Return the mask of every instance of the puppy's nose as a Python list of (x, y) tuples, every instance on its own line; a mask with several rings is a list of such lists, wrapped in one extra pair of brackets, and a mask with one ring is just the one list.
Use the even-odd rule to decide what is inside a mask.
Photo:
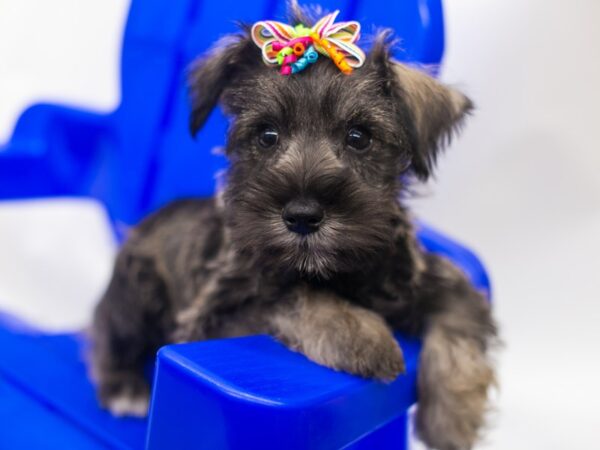
[(305, 235), (317, 231), (324, 217), (324, 210), (315, 200), (307, 199), (296, 199), (287, 203), (282, 213), (283, 220), (289, 230), (299, 234)]

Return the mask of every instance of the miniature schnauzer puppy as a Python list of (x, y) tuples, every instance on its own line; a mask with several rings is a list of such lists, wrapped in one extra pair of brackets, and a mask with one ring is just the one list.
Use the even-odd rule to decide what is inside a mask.
[[(487, 299), (470, 284), (464, 274), (443, 257), (424, 252), (415, 237), (411, 218), (400, 199), (411, 180), (429, 178), (440, 149), (473, 107), (467, 96), (391, 58), (389, 31), (377, 35), (363, 67), (346, 76), (328, 58), (321, 58), (304, 72), (285, 77), (265, 65), (247, 29), (222, 39), (211, 52), (194, 64), (190, 71), (191, 129), (195, 134), (218, 103), (232, 119), (225, 150), (230, 162), (223, 191), (216, 198), (175, 201), (135, 227), (119, 253), (110, 285), (96, 310), (93, 325), (92, 372), (97, 383), (100, 402), (117, 415), (145, 415), (150, 391), (142, 367), (160, 346), (170, 343), (267, 333), (316, 362), (336, 370), (384, 381), (391, 381), (404, 371), (403, 354), (392, 334), (396, 330), (423, 339), (418, 376), (419, 403), (416, 421), (418, 435), (429, 447), (442, 450), (470, 449), (480, 433), (488, 403), (488, 390), (495, 380), (489, 353), (497, 335)], [(294, 23), (312, 24), (303, 11), (293, 10)]]

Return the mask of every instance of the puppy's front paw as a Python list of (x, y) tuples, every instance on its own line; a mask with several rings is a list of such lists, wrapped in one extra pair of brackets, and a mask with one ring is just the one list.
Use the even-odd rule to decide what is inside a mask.
[(347, 372), (367, 378), (373, 378), (390, 383), (406, 370), (402, 351), (382, 318), (369, 311), (363, 310), (353, 310), (351, 314), (341, 315), (331, 323), (323, 330), (304, 344), (302, 349), (307, 356), (315, 361), (334, 369)]
[(395, 340), (391, 335), (387, 336), (381, 335), (378, 339), (373, 341), (358, 339), (348, 350), (348, 358), (340, 362), (340, 369), (366, 378), (374, 378), (386, 382), (390, 382), (395, 380), (397, 376), (405, 372), (405, 367), (403, 355), (399, 346)]

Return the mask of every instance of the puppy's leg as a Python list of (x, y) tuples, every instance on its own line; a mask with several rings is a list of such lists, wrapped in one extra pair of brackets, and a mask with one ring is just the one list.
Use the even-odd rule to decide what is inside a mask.
[(154, 263), (149, 258), (136, 256), (124, 249), (117, 259), (113, 276), (106, 293), (96, 309), (92, 326), (91, 373), (97, 384), (97, 394), (102, 405), (116, 415), (144, 416), (147, 412), (149, 400), (149, 387), (144, 377), (144, 365), (160, 345), (164, 344), (163, 331), (168, 325), (170, 314), (167, 308), (166, 292), (162, 282), (154, 270)]
[(425, 332), (418, 377), (419, 399), (417, 418), (417, 431), (423, 441), (431, 448), (442, 450), (462, 450), (472, 448), (478, 437), (478, 433), (483, 424), (488, 401), (488, 388), (495, 383), (494, 372), (487, 353), (496, 338), (496, 329), (490, 313), (490, 308), (483, 296), (474, 290), (462, 274), (448, 262), (432, 255), (428, 260), (428, 268), (423, 279), (420, 306), (424, 308)]
[(375, 378), (386, 381), (391, 381), (404, 371), (404, 362), (401, 350), (384, 320), (375, 313), (350, 303), (328, 292), (311, 291), (307, 289), (300, 292), (290, 305), (286, 304), (279, 307), (271, 318), (271, 326), (276, 337), (288, 346), (304, 354), (313, 361), (331, 368), (370, 378)]

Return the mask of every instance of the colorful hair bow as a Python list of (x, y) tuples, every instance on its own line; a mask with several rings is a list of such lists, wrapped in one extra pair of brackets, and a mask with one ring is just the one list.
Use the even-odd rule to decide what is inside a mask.
[(286, 75), (302, 71), (310, 64), (316, 62), (319, 53), (330, 58), (343, 73), (348, 74), (355, 68), (362, 66), (365, 60), (365, 54), (355, 43), (360, 37), (360, 23), (353, 21), (333, 23), (340, 11), (336, 11), (321, 18), (312, 28), (308, 28), (301, 24), (294, 27), (280, 22), (272, 21), (259, 21), (254, 24), (251, 31), (252, 38), (256, 45), (261, 48), (263, 61), (268, 65), (281, 65), (281, 74)]

